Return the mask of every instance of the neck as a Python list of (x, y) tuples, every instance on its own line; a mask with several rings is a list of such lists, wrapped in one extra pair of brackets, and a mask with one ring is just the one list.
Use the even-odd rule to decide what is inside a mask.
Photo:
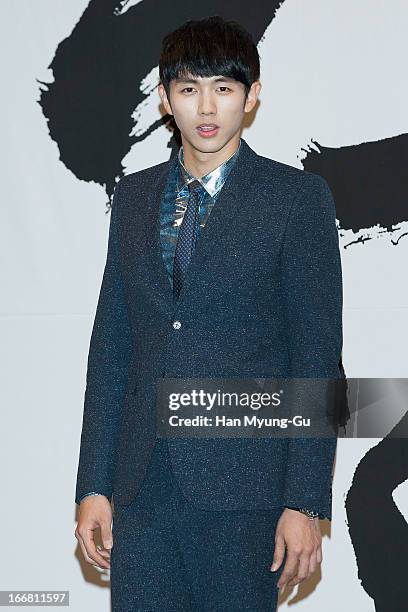
[(240, 133), (237, 133), (234, 137), (219, 150), (212, 152), (208, 152), (200, 151), (194, 147), (182, 136), (183, 154), (183, 164), (190, 174), (197, 178), (201, 178), (219, 166), (231, 157), (238, 150), (240, 139)]

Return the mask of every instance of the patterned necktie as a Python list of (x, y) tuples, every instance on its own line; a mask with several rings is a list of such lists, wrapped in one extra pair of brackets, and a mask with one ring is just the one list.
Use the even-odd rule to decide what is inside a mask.
[(199, 220), (199, 208), (200, 192), (203, 186), (197, 179), (188, 184), (190, 193), (187, 205), (179, 231), (173, 265), (173, 295), (175, 302), (178, 298), (183, 284), (185, 274), (194, 251)]

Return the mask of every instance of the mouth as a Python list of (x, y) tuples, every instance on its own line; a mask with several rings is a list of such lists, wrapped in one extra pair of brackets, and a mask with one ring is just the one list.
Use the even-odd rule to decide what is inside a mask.
[(215, 124), (202, 124), (196, 127), (196, 129), (200, 136), (205, 137), (209, 137), (213, 136), (218, 132), (219, 128), (219, 126)]

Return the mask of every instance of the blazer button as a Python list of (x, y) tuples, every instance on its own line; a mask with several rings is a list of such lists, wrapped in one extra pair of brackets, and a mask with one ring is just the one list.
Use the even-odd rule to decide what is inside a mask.
[(175, 329), (179, 329), (181, 326), (181, 322), (178, 320), (177, 320), (173, 322), (173, 328)]

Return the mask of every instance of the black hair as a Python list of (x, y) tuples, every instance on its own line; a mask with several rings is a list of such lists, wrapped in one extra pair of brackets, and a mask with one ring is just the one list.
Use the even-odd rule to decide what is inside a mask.
[(223, 76), (232, 78), (243, 83), (245, 87), (245, 99), (253, 82), (259, 79), (260, 71), (260, 62), (257, 48), (249, 32), (238, 23), (234, 21), (226, 21), (221, 17), (216, 15), (200, 20), (189, 20), (163, 38), (159, 64), (159, 73), (160, 79), (170, 102), (170, 83), (172, 79), (184, 77), (190, 74), (193, 78), (202, 77)]

